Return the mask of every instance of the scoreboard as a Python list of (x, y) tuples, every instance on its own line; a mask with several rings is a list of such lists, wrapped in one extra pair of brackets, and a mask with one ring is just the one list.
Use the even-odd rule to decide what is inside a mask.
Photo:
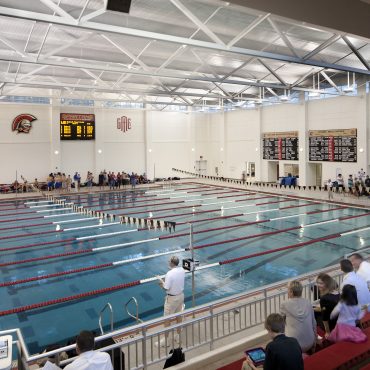
[(95, 140), (95, 114), (86, 114), (64, 113), (60, 113), (60, 140)]
[(345, 129), (341, 130), (317, 130), (309, 131), (309, 161), (322, 161), (345, 162), (357, 162), (357, 129)]
[(289, 132), (277, 132), (263, 133), (263, 159), (272, 160), (299, 160), (298, 151), (298, 131), (291, 131)]

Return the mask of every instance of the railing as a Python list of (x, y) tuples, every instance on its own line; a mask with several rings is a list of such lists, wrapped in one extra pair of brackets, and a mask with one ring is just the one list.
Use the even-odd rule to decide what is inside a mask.
[[(187, 310), (182, 313), (156, 319), (127, 328), (114, 331), (100, 336), (96, 338), (96, 343), (112, 339), (115, 343), (98, 350), (109, 351), (120, 347), (120, 369), (123, 369), (122, 362), (126, 369), (146, 369), (151, 365), (165, 360), (168, 356), (168, 350), (155, 345), (164, 337), (170, 348), (180, 345), (186, 352), (203, 346), (206, 351), (212, 350), (219, 340), (257, 326), (262, 326), (266, 318), (270, 313), (279, 312), (281, 303), (287, 299), (286, 285), (291, 279), (266, 286), (262, 289), (256, 289), (246, 294), (240, 294)], [(38, 360), (49, 357), (56, 356), (56, 363), (59, 363), (59, 354), (64, 351), (68, 351), (75, 348), (74, 344), (59, 349), (36, 355), (30, 355), (20, 329), (1, 331), (0, 335), (12, 334), (17, 336), (18, 355), (17, 366), (18, 370), (29, 370), (28, 365)], [(344, 275), (335, 268), (320, 270), (296, 277), (303, 282), (303, 297), (312, 301), (314, 297), (312, 289), (317, 274), (324, 271), (331, 273), (339, 285)], [(184, 322), (167, 327), (163, 327), (167, 320), (174, 320), (179, 316), (183, 316)], [(180, 343), (175, 342), (177, 330), (181, 330)], [(70, 362), (74, 359), (69, 359), (61, 362), (62, 365)]]

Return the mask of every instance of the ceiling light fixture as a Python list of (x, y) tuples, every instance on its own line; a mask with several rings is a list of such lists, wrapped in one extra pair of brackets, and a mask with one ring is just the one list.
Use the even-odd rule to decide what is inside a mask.
[(343, 92), (348, 93), (353, 93), (355, 84), (355, 73), (353, 73), (353, 82), (351, 86), (350, 83), (350, 76), (348, 71), (347, 73), (347, 86), (343, 88)]

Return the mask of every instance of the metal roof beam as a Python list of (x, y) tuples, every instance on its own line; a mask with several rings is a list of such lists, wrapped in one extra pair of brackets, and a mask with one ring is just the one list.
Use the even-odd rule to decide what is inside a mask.
[(224, 46), (225, 46), (225, 43), (213, 32), (201, 21), (187, 8), (179, 1), (181, 0), (170, 0), (173, 5), (174, 5), (188, 18), (199, 28), (212, 40), (217, 44)]
[(75, 19), (69, 14), (51, 0), (40, 0), (41, 4), (42, 3), (50, 9), (54, 11), (53, 12), (57, 14), (61, 17), (65, 18), (69, 20), (75, 21)]
[(27, 57), (28, 56), (25, 52), (20, 49), (10, 41), (4, 36), (0, 36), (0, 41), (11, 49), (15, 51), (15, 52), (23, 57)]
[(352, 43), (348, 38), (347, 36), (342, 36), (342, 38), (345, 42), (347, 45), (360, 61), (367, 69), (368, 70), (370, 70), (370, 68), (369, 64), (361, 54), (355, 47)]
[(342, 93), (340, 89), (338, 87), (328, 75), (323, 71), (321, 71), (321, 75), (327, 80), (330, 85), (338, 91), (338, 93)]
[(266, 14), (262, 15), (257, 18), (249, 25), (242, 31), (236, 36), (227, 44), (227, 48), (230, 48), (241, 39), (247, 35), (250, 32), (267, 18), (270, 16), (270, 12)]
[[(321, 44), (313, 50), (307, 54), (303, 56), (302, 60), (308, 60), (315, 55), (331, 45), (340, 39), (340, 36), (336, 34), (334, 34), (327, 40)], [(317, 65), (320, 66), (322, 65)]]
[[(93, 22), (79, 23), (78, 27), (85, 29), (101, 32), (107, 32), (143, 38), (152, 39), (183, 45), (183, 44), (196, 47), (248, 56), (277, 60), (287, 62), (314, 66), (342, 71), (354, 72), (359, 74), (370, 75), (370, 71), (353, 67), (316, 61), (307, 58), (302, 58), (269, 52), (253, 50), (244, 48), (232, 47), (229, 50), (226, 46), (215, 43), (163, 34), (124, 27), (120, 26), (116, 26)], [(65, 18), (29, 11), (4, 7), (0, 7), (0, 14), (6, 16), (56, 24), (67, 26), (77, 26), (76, 22)]]
[(287, 86), (286, 82), (269, 66), (264, 62), (260, 59), (257, 60), (274, 76), (279, 82), (285, 86)]
[(94, 34), (91, 32), (79, 38), (76, 38), (73, 40), (47, 53), (42, 55), (43, 58), (47, 58), (60, 52), (71, 47), (72, 46), (86, 40), (92, 36)]
[(295, 50), (292, 44), (286, 35), (281, 31), (273, 20), (269, 16), (268, 21), (272, 27), (279, 35), (283, 41), (285, 45), (289, 48), (293, 55), (299, 58), (299, 56)]

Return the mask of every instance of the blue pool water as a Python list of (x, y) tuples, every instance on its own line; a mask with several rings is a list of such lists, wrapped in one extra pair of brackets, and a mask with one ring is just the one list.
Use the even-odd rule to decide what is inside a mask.
[[(144, 230), (121, 233), (136, 229), (137, 225), (108, 224), (116, 222), (106, 218), (99, 227), (99, 220), (67, 210), (58, 211), (62, 206), (50, 207), (51, 202), (0, 201), (0, 226), (1, 282), (13, 281), (153, 255), (152, 258), (115, 266), (1, 287), (0, 311), (38, 303), (153, 277), (167, 272), (169, 255), (157, 254), (172, 251), (181, 259), (190, 257), (190, 251), (184, 251), (189, 245), (189, 221), (202, 221), (193, 223), (193, 244), (198, 246), (221, 242), (195, 251), (196, 258), (204, 265), (289, 246), (335, 234), (334, 238), (309, 244), (303, 247), (283, 250), (201, 270), (196, 272), (196, 304), (202, 304), (337, 263), (343, 255), (369, 246), (370, 230), (359, 230), (370, 226), (370, 217), (366, 214), (367, 210), (346, 207), (339, 209), (337, 205), (282, 197), (233, 189), (191, 184), (184, 184), (168, 189), (157, 188), (114, 192), (61, 196), (59, 197), (90, 210), (103, 211), (111, 214), (145, 218), (164, 219), (177, 222), (176, 231), (171, 234), (188, 233), (183, 236), (147, 242), (145, 240), (167, 236), (170, 231)], [(133, 296), (139, 301), (140, 319), (147, 320), (162, 315), (164, 294), (155, 281), (115, 291), (23, 312), (0, 316), (0, 330), (20, 327), (32, 352), (38, 351), (50, 343), (64, 342), (83, 329), (97, 330), (99, 312), (109, 301), (114, 309), (115, 328), (132, 325), (133, 321), (124, 311), (124, 304)], [(191, 307), (191, 278), (187, 275), (185, 291), (186, 306)], [(114, 248), (70, 255), (65, 253), (118, 245)], [(362, 217), (324, 223), (338, 218), (357, 215)], [(353, 230), (359, 231), (348, 235), (338, 235)], [(120, 244), (142, 241), (128, 246)], [(228, 240), (255, 236), (250, 239)], [(236, 226), (248, 222), (253, 224)], [(220, 229), (232, 225), (237, 227)], [(61, 230), (55, 231), (58, 224)], [(35, 260), (41, 257), (48, 259)]]

